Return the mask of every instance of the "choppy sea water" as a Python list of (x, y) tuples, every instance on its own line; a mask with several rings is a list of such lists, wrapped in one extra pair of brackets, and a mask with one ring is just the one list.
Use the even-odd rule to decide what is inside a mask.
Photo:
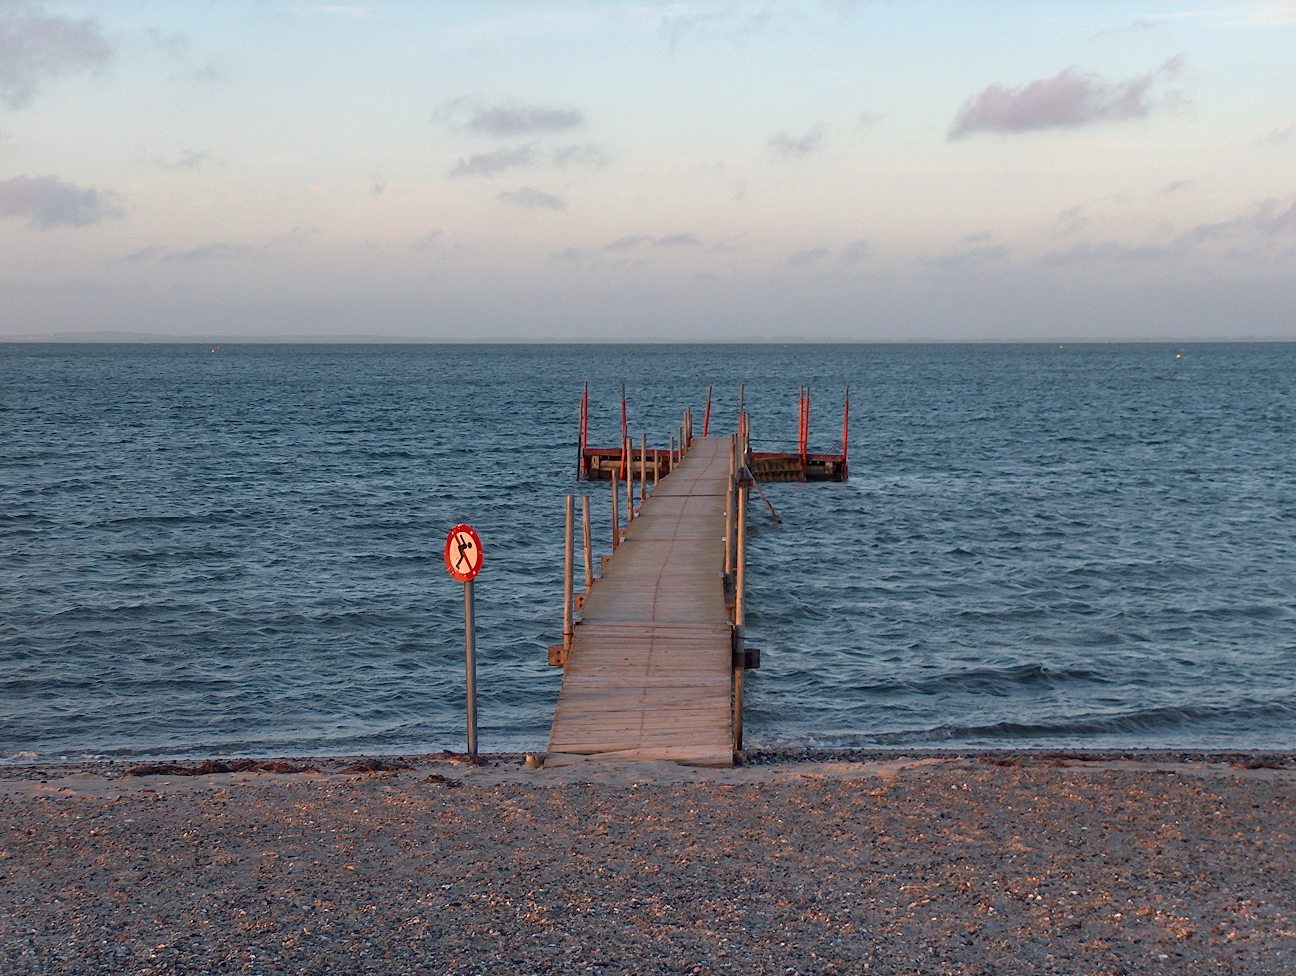
[(472, 522), (486, 544), (486, 566), (476, 585), (482, 749), (542, 749), (562, 675), (546, 665), (546, 645), (560, 639), (562, 496), (572, 490), (593, 495), (596, 547), (607, 551), (608, 485), (574, 483), (579, 389), (591, 381), (592, 444), (618, 440), (621, 382), (627, 385), (631, 430), (662, 446), (689, 403), (700, 422), (707, 386), (714, 385), (713, 432), (731, 431), (743, 382), (757, 449), (794, 446), (798, 386), (813, 388), (812, 450), (839, 448), (842, 387), (851, 384), (850, 482), (764, 485), (782, 525), (752, 505), (748, 634), (764, 658), (746, 682), (748, 745), (1296, 748), (1296, 345), (600, 346), (0, 345), (0, 758), (392, 752), (464, 747), (462, 588), (444, 573), (440, 549), (450, 524)]

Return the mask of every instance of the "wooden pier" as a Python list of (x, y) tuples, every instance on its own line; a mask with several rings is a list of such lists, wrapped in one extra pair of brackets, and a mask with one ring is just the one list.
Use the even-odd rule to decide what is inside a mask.
[[(611, 482), (612, 555), (604, 557), (601, 575), (594, 577), (588, 497), (582, 502), (586, 593), (575, 595), (575, 495), (568, 495), (565, 547), (563, 643), (550, 647), (550, 663), (565, 667), (544, 764), (557, 765), (593, 755), (630, 760), (669, 760), (692, 765), (730, 766), (741, 749), (744, 670), (759, 666), (759, 650), (745, 646), (745, 551), (748, 492), (759, 481), (845, 481), (847, 474), (849, 387), (843, 403), (842, 451), (838, 456), (809, 453), (810, 388), (801, 388), (796, 452), (752, 454), (749, 415), (742, 408), (741, 386), (736, 435), (709, 438), (711, 394), (709, 389), (702, 436), (695, 439), (690, 409), (664, 448), (649, 450), (645, 433), (636, 445), (629, 435), (625, 393), (622, 389), (621, 445), (613, 450), (588, 447), (588, 385), (581, 400), (578, 477)], [(619, 512), (624, 503), (627, 527), (622, 531)]]
[(681, 457), (671, 457), (675, 468), (658, 482), (627, 527), (597, 581), (581, 602), (579, 626), (569, 627), (558, 656), (565, 670), (549, 739), (547, 765), (559, 764), (566, 753), (635, 760), (670, 760), (695, 765), (730, 766), (734, 761), (736, 719), (740, 724), (741, 674), (735, 679), (735, 625), (741, 623), (740, 597), (733, 617), (726, 601), (726, 568), (742, 554), (726, 553), (727, 525), (734, 524), (737, 489), (732, 438), (691, 438), (683, 431)]

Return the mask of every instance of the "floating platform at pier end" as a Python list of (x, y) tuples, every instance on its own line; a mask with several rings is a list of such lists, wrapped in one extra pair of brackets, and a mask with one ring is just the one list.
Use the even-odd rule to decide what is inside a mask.
[[(759, 482), (846, 482), (849, 478), (848, 452), (849, 440), (849, 385), (843, 397), (840, 453), (811, 453), (810, 448), (810, 388), (802, 386), (798, 396), (798, 425), (796, 451), (753, 451), (747, 455), (747, 468), (752, 478)], [(629, 434), (625, 396), (623, 389), (621, 445), (614, 447), (590, 447), (587, 443), (588, 419), (588, 387), (580, 403), (580, 439), (577, 468), (579, 478), (587, 480), (611, 480), (614, 476), (624, 481), (628, 467), (638, 466), (642, 460), (657, 477), (667, 475), (676, 461), (675, 449), (648, 449), (644, 444), (637, 445)], [(703, 424), (703, 438), (709, 433), (711, 410), (710, 389)], [(681, 427), (680, 442), (686, 437)], [(739, 405), (740, 416), (746, 416)]]
[(549, 740), (547, 764), (558, 764), (563, 754), (596, 755), (611, 759), (668, 760), (694, 765), (731, 766), (734, 760), (734, 623), (725, 599), (726, 503), (730, 488), (731, 439), (727, 437), (691, 437), (684, 433), (687, 452), (654, 487), (581, 604), (580, 618), (565, 649), (564, 673)]

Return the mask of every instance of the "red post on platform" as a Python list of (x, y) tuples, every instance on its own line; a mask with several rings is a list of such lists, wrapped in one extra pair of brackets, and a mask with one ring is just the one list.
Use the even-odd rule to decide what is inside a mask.
[(842, 457), (842, 481), (846, 480), (848, 476), (848, 464), (847, 460), (848, 454), (849, 426), (849, 384), (845, 389), (843, 405)]
[(704, 422), (702, 435), (704, 438), (708, 436), (709, 428), (709, 418), (711, 410), (712, 391), (712, 387), (709, 385), (706, 404), (704, 415)]
[(580, 411), (579, 452), (578, 465), (578, 479), (583, 480), (588, 479), (588, 463), (586, 451), (587, 447), (588, 417), (588, 381), (584, 385)]
[(628, 477), (629, 471), (629, 460), (626, 456), (624, 450), (624, 446), (628, 433), (628, 418), (627, 403), (625, 389), (625, 383), (622, 384), (621, 413), (621, 431), (622, 453), (620, 472), (620, 476), (623, 480)]

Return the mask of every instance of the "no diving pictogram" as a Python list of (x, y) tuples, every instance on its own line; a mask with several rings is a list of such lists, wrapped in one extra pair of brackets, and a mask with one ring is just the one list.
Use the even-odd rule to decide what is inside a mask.
[(464, 582), (472, 581), (480, 571), (483, 561), (483, 554), (481, 540), (473, 528), (466, 524), (458, 524), (451, 529), (446, 540), (444, 556), (446, 568), (450, 575), (457, 580)]

